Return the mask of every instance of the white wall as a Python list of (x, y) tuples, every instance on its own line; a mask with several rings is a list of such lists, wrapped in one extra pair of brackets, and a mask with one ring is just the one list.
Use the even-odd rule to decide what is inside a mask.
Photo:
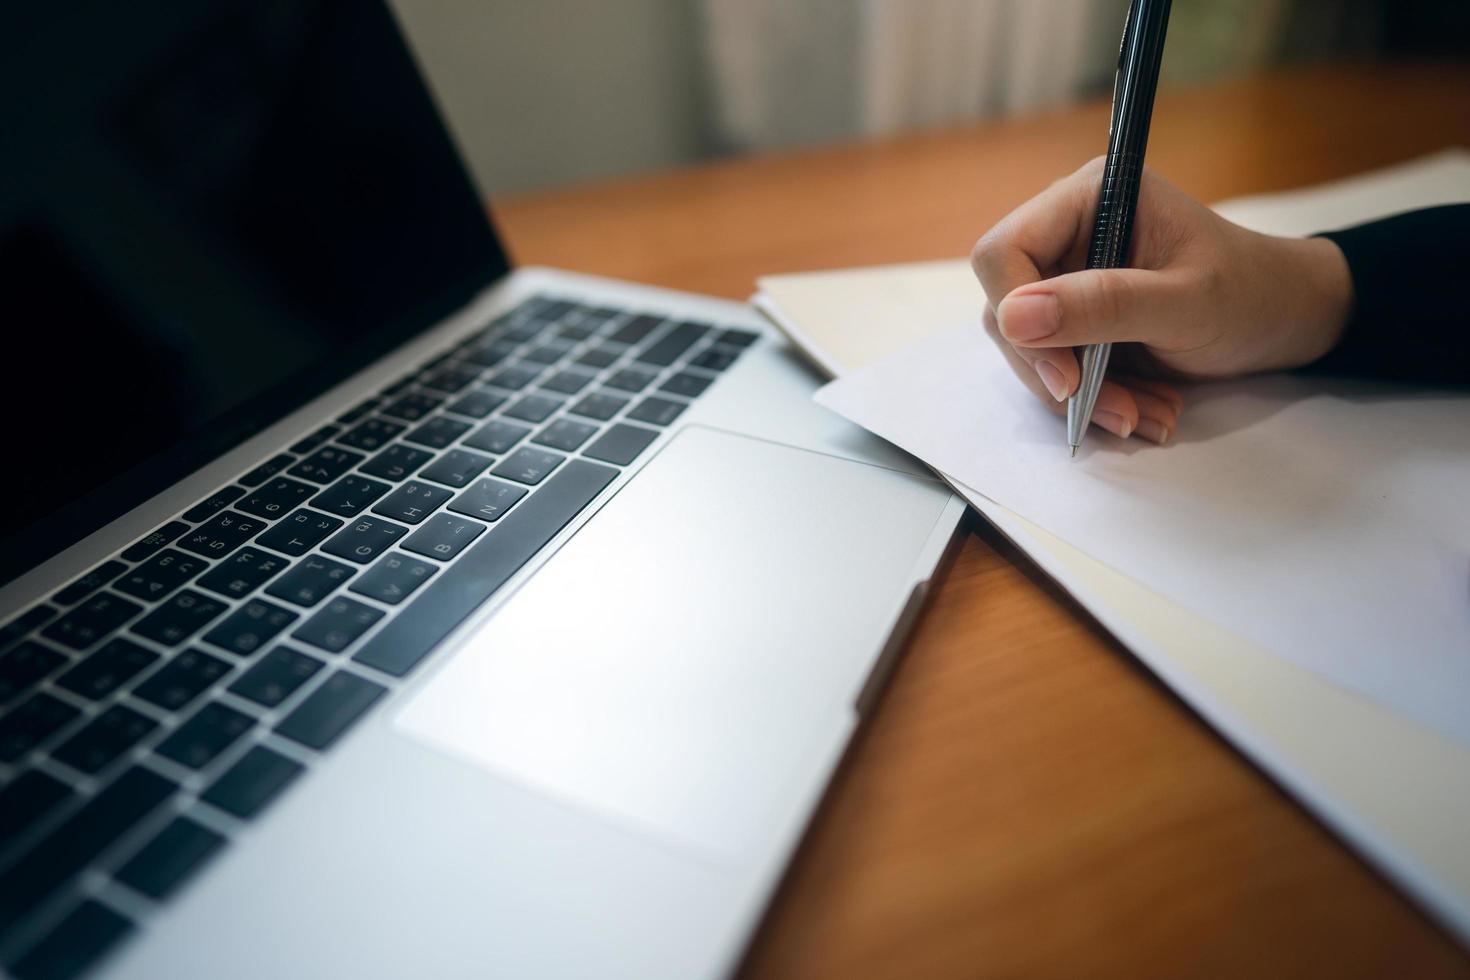
[[(752, 0), (390, 0), (485, 195), (679, 165), (710, 154), (849, 138), (1029, 107), (1108, 90), (1126, 0)], [(1285, 29), (1303, 17), (1322, 54), (1336, 49), (1345, 25), (1357, 24), (1375, 0), (1213, 0), (1173, 7), (1165, 81), (1199, 80), (1272, 62), (1283, 55)], [(902, 111), (882, 126), (864, 125), (864, 62), (873, 30), (923, 70), (880, 81)], [(964, 112), (935, 115), (924, 108), (946, 63)], [(972, 21), (997, 36), (953, 40), (953, 24)], [(873, 16), (885, 11), (915, 23), (915, 38), (899, 37), (901, 24)], [(1040, 83), (1043, 99), (1027, 96)]]
[(485, 195), (666, 166), (698, 157), (704, 145), (701, 49), (695, 0), (392, 0), (392, 5)]

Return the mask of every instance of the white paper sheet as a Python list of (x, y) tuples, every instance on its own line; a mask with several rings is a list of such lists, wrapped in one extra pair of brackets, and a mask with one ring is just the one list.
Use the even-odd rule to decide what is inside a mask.
[(1470, 439), (1470, 398), (1461, 393), (1278, 377), (1193, 388), (1176, 444), (1162, 448), (1093, 431), (1075, 461), (1066, 453), (1063, 422), (1022, 391), (995, 346), (975, 326), (967, 324), (925, 340), (821, 390), (817, 400), (1138, 581), (1271, 650), (1470, 745)]
[(1237, 198), (1214, 205), (1214, 210), (1234, 222), (1267, 234), (1299, 236), (1353, 225), (1403, 211), (1451, 203), (1470, 201), (1470, 150), (1453, 148), (1393, 166), (1306, 189)]

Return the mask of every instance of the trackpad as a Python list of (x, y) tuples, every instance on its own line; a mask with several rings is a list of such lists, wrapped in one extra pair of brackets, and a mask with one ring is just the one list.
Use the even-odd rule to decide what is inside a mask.
[(846, 733), (853, 699), (914, 581), (914, 565), (950, 496), (933, 480), (711, 429), (692, 427), (681, 433), (494, 616), (462, 645), (395, 719), (399, 730), (493, 772), (627, 823), (706, 848), (737, 854), (832, 739)]

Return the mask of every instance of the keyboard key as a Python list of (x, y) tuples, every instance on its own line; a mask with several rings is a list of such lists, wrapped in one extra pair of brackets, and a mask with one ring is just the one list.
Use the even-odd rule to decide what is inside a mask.
[[(454, 449), (445, 453), (431, 465), (421, 471), (420, 476), (456, 488), (464, 486), (487, 468), (494, 461), (491, 457), (461, 449)], [(517, 430), (522, 428), (514, 425)]]
[(254, 719), (244, 713), (217, 702), (206, 703), (154, 749), (160, 755), (191, 769), (202, 769), (254, 726)]
[(453, 511), (492, 522), (497, 521), (512, 506), (528, 493), (524, 488), (496, 480), (481, 479), (456, 497), (450, 507)]
[(690, 372), (682, 372), (669, 378), (658, 388), (661, 391), (687, 398), (695, 398), (702, 394), (714, 380), (710, 377)]
[(507, 416), (535, 423), (543, 421), (558, 410), (564, 404), (560, 400), (536, 394), (532, 394), (522, 398), (506, 409), (503, 414)]
[(738, 351), (730, 350), (715, 347), (707, 350), (694, 358), (689, 362), (690, 366), (716, 372), (722, 371), (729, 367), (738, 357)]
[(283, 515), (315, 493), (317, 488), (309, 484), (285, 477), (275, 477), (252, 492), (236, 505), (241, 511), (273, 520)]
[(516, 344), (497, 341), (487, 344), (480, 344), (466, 349), (464, 356), (466, 361), (487, 369), (499, 364), (514, 351)]
[(297, 455), (305, 455), (315, 450), (341, 433), (342, 427), (335, 425), (325, 425), (308, 435), (289, 447), (290, 452)]
[(176, 540), (188, 530), (188, 525), (180, 521), (171, 521), (147, 535), (122, 552), (121, 557), (128, 562), (141, 562), (154, 554), (168, 544)]
[(437, 566), (399, 553), (389, 553), (348, 587), (350, 591), (390, 604), (397, 604), (409, 595), (437, 571)]
[(408, 537), (402, 546), (405, 550), (440, 560), (448, 560), (456, 555), (485, 529), (483, 525), (470, 521), (466, 521), (441, 513), (429, 519), (423, 526)]
[(709, 331), (709, 325), (692, 322), (682, 322), (675, 326), (647, 348), (637, 355), (636, 359), (640, 362), (658, 366), (667, 366), (672, 364)]
[(175, 656), (135, 688), (132, 693), (140, 699), (169, 711), (182, 708), (210, 687), (231, 669), (225, 661), (196, 649), (188, 649)]
[(562, 359), (573, 345), (567, 342), (553, 341), (532, 349), (523, 355), (524, 360), (535, 363), (550, 365)]
[(107, 592), (102, 592), (95, 595), (43, 629), (41, 635), (73, 649), (80, 650), (89, 647), (142, 612), (142, 605)]
[[(242, 598), (284, 570), (289, 563), (281, 557), (253, 547), (247, 547), (240, 550), (200, 578), (196, 584), (200, 587), (230, 598)], [(289, 525), (285, 521), (262, 536), (262, 541)], [(329, 521), (335, 526), (340, 526), (341, 522), (321, 516), (321, 521)]]
[(58, 686), (88, 699), (97, 700), (105, 697), (159, 659), (159, 655), (121, 637), (112, 639), (61, 676), (56, 682)]
[(225, 605), (219, 601), (192, 590), (186, 590), (177, 594), (131, 627), (132, 632), (166, 646), (178, 645), (193, 635), (225, 611)]
[(611, 427), (597, 440), (585, 450), (584, 455), (621, 466), (629, 464), (659, 436), (657, 431), (630, 425), (618, 424)]
[(759, 337), (758, 333), (735, 329), (726, 329), (716, 339), (717, 343), (743, 349), (754, 343)]
[(615, 349), (600, 346), (588, 350), (575, 360), (576, 364), (596, 369), (601, 369), (609, 366), (615, 362), (620, 355)]
[(498, 524), (496, 531), (433, 579), (354, 656), (353, 660), (400, 677), (419, 663), (438, 642), (505, 583), (619, 475), (616, 469), (580, 460), (572, 460)]
[(42, 604), (29, 609), (0, 627), (0, 649), (6, 648), (20, 640), (33, 630), (43, 625), (56, 617), (60, 610), (53, 606)]
[(505, 398), (484, 389), (477, 389), (471, 391), (447, 406), (446, 411), (463, 416), (474, 418), (484, 418), (505, 402)]
[(326, 489), (311, 501), (312, 506), (340, 517), (355, 517), (365, 508), (389, 491), (390, 485), (369, 478), (358, 476), (346, 476)]
[(98, 566), (60, 590), (52, 596), (52, 601), (65, 606), (73, 605), (88, 597), (98, 589), (110, 582), (128, 568), (122, 561), (110, 560)]
[(145, 896), (158, 900), (166, 898), (195, 872), (227, 842), (224, 837), (185, 816), (175, 818), (119, 869), (115, 876), (117, 880)]
[(396, 397), (406, 391), (415, 384), (417, 377), (417, 371), (403, 376), (389, 386), (382, 390), (381, 395), (383, 399), (391, 399)]
[(218, 558), (228, 554), (267, 526), (264, 520), (254, 517), (247, 517), (232, 511), (224, 511), (183, 537), (179, 543), (179, 548), (210, 558)]
[(567, 452), (574, 451), (597, 431), (597, 426), (563, 418), (555, 421), (543, 429), (533, 438), (534, 442)]
[[(240, 656), (250, 656), (299, 617), (298, 613), (261, 599), (251, 599), (233, 612), (218, 625), (207, 633), (204, 638), (207, 642)], [(319, 601), (320, 594), (313, 601)]]
[[(322, 551), (359, 564), (369, 563), (409, 530), (402, 525), (371, 517), (362, 517), (351, 522), (323, 546)], [(439, 491), (448, 496), (448, 491)]]
[(384, 615), (382, 611), (345, 597), (331, 599), (327, 604), (293, 632), (292, 636), (311, 645), (330, 652), (338, 652), (352, 643)]
[(660, 325), (665, 321), (663, 317), (652, 315), (641, 315), (632, 318), (617, 329), (609, 339), (617, 343), (634, 344), (641, 342)]
[(611, 387), (630, 392), (641, 392), (656, 377), (655, 373), (631, 368), (627, 368), (616, 372), (607, 379), (606, 384)]
[(503, 369), (487, 379), (485, 383), (494, 386), (514, 391), (523, 389), (543, 373), (543, 369), (537, 366), (517, 365)]
[(57, 747), (51, 754), (56, 759), (85, 774), (94, 775), (113, 762), (139, 742), (157, 727), (157, 723), (136, 711), (121, 705), (113, 705)]
[(307, 557), (267, 588), (267, 594), (307, 608), (314, 606), (354, 574), (353, 567), (325, 558), (313, 555)]
[(22, 757), (79, 716), (81, 711), (42, 691), (34, 695), (0, 718), (0, 762), (11, 763)]
[[(255, 542), (296, 558), (304, 554), (333, 532), (342, 527), (344, 521), (304, 508), (300, 508), (258, 537)], [(230, 563), (226, 562), (221, 569)]]
[(268, 708), (276, 707), (290, 696), (322, 668), (322, 661), (283, 645), (278, 645), (229, 687), (230, 692)]
[(248, 819), (257, 815), (304, 770), (300, 764), (262, 746), (254, 746), (224, 774), (202, 795), (201, 799), (239, 818)]
[(576, 304), (570, 301), (544, 297), (538, 298), (546, 300), (545, 304), (534, 310), (534, 316), (538, 319), (549, 323), (561, 319), (576, 308)]
[(472, 428), (472, 423), (442, 416), (438, 416), (425, 422), (403, 437), (405, 441), (436, 449), (444, 449)]
[(519, 425), (501, 420), (493, 420), (480, 427), (470, 436), (463, 441), (466, 446), (496, 454), (503, 454), (532, 431), (531, 427)]
[(27, 640), (0, 655), (0, 706), (23, 693), (70, 661), (66, 656), (36, 641)]
[(313, 749), (322, 750), (328, 747), (368, 709), (386, 693), (386, 688), (346, 671), (337, 671), (313, 692), (275, 728), (278, 734)]
[(346, 426), (352, 425), (374, 411), (380, 403), (379, 399), (370, 397), (336, 419), (337, 423)]
[(564, 461), (565, 457), (558, 454), (528, 447), (521, 449), (503, 461), (490, 472), (494, 475), (504, 477), (530, 485), (539, 484), (553, 470)]
[(135, 928), (128, 918), (93, 898), (83, 901), (34, 946), (16, 961), (12, 971), (17, 980), (69, 980), (83, 974), (111, 948)]
[(248, 487), (254, 487), (277, 475), (295, 462), (295, 458), (287, 454), (278, 454), (239, 478), (238, 482)]
[(594, 330), (581, 326), (566, 326), (557, 331), (558, 336), (574, 343), (587, 339), (593, 335)]
[(244, 487), (236, 486), (227, 486), (217, 491), (209, 497), (201, 501), (184, 513), (184, 519), (192, 523), (202, 523), (228, 506), (247, 492)]
[(395, 444), (385, 449), (361, 467), (363, 472), (395, 482), (403, 479), (434, 459), (435, 453), (402, 444)]
[(0, 841), (10, 842), (75, 794), (69, 787), (43, 772), (33, 769), (24, 771), (7, 784), (0, 786)]
[(585, 325), (592, 326), (600, 329), (609, 321), (621, 315), (621, 311), (613, 308), (603, 307), (584, 310), (582, 321)]
[(406, 430), (406, 424), (376, 417), (367, 419), (340, 437), (338, 441), (351, 447), (369, 452), (375, 452)]
[[(411, 524), (419, 523), (452, 496), (452, 492), (424, 482), (411, 481), (398, 488), (373, 507), (373, 513), (392, 518)], [(329, 547), (323, 550), (339, 555)]]
[(534, 338), (544, 329), (545, 323), (538, 321), (530, 321), (516, 324), (505, 331), (504, 337), (508, 340), (518, 342), (523, 342)]
[(383, 409), (383, 413), (408, 422), (417, 422), (436, 409), (443, 403), (443, 399), (422, 393), (413, 393), (404, 396)]
[(546, 389), (564, 394), (577, 394), (590, 384), (594, 378), (592, 374), (580, 371), (568, 370), (558, 373), (542, 382), (541, 386)]
[(289, 472), (293, 475), (322, 485), (338, 479), (350, 469), (363, 461), (366, 457), (360, 453), (331, 446), (321, 448), (295, 466)]
[(628, 415), (629, 419), (663, 426), (672, 423), (683, 411), (688, 406), (684, 403), (654, 396), (643, 399)]
[(629, 403), (629, 399), (599, 392), (584, 397), (568, 410), (573, 413), (601, 421), (610, 419), (625, 407)]
[(445, 393), (457, 393), (466, 387), (478, 377), (479, 372), (462, 367), (449, 367), (441, 370), (422, 381), (424, 386)]
[(125, 594), (149, 601), (161, 599), (208, 568), (209, 564), (205, 560), (174, 549), (165, 549), (129, 572), (114, 584), (114, 588)]
[(44, 899), (69, 881), (140, 820), (172, 795), (176, 787), (170, 780), (140, 767), (132, 767), (100, 792), (40, 842), (23, 853), (0, 877), (0, 933), (11, 927)]

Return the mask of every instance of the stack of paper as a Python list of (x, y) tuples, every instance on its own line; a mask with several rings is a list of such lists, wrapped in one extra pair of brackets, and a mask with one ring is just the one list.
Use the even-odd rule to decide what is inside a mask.
[[(761, 305), (781, 321), (800, 323), (803, 347), (820, 350), (830, 372), (846, 376), (819, 393), (819, 401), (924, 459), (1061, 581), (1103, 622), (1228, 735), (1470, 940), (1470, 630), (1470, 514), (1463, 506), (1470, 483), (1470, 399), (1463, 393), (1275, 377), (1194, 389), (1176, 444), (1166, 448), (1117, 441), (1094, 430), (1081, 458), (1067, 458), (1062, 424), (1024, 393), (978, 325), (984, 298), (962, 263), (763, 279)], [(1453, 153), (1304, 193), (1234, 202), (1219, 209), (1236, 221), (1278, 234), (1302, 234), (1419, 206), (1470, 199), (1470, 154)]]

